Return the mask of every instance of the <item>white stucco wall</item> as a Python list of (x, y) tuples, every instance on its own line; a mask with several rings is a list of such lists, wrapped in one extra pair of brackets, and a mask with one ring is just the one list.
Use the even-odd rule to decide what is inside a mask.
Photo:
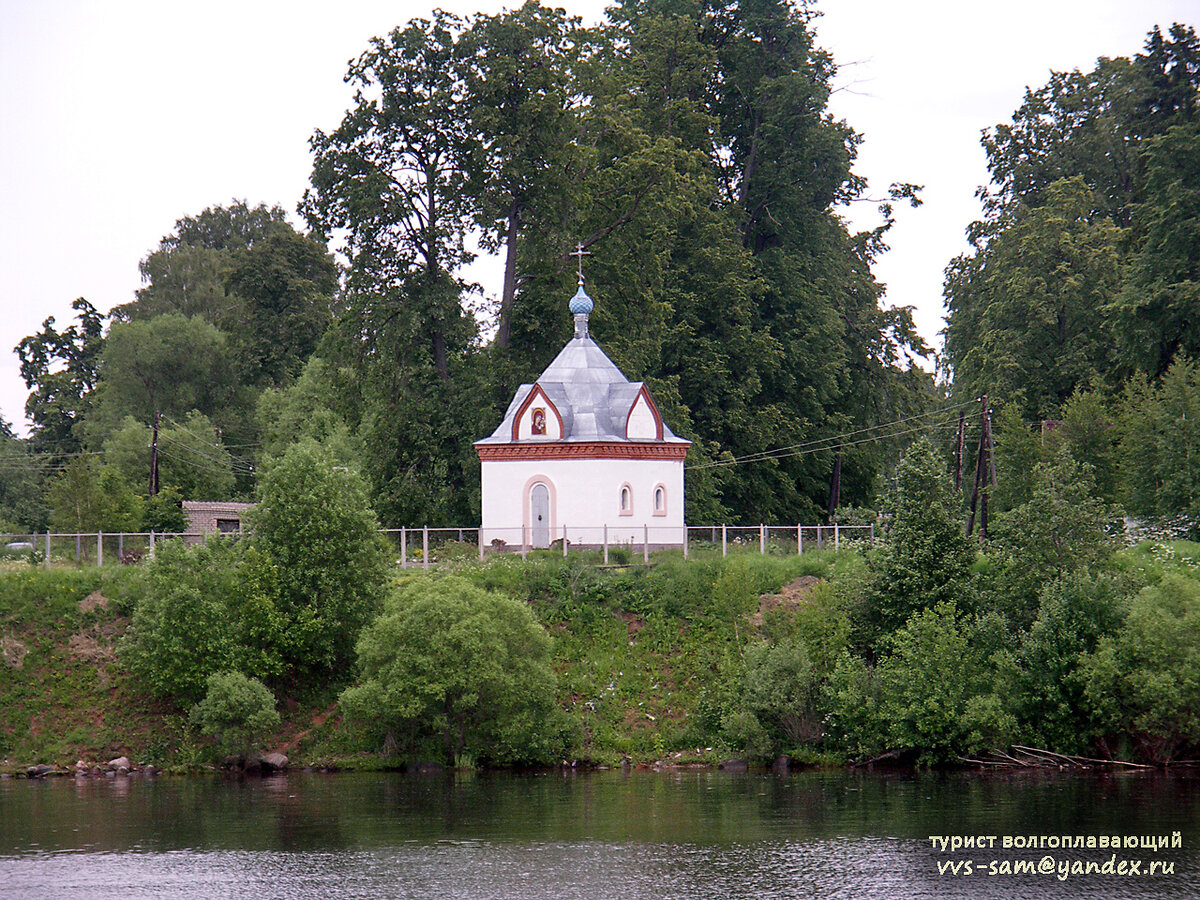
[[(534, 541), (529, 493), (539, 480), (549, 488), (550, 541), (562, 539), (565, 524), (569, 544), (599, 545), (604, 540), (604, 525), (608, 526), (608, 543), (640, 545), (647, 537), (651, 545), (683, 544), (683, 460), (558, 459), (525, 461), (482, 461), (482, 540), (487, 545), (497, 538), (511, 546)], [(621, 487), (629, 486), (633, 505), (628, 515), (621, 515), (620, 502)], [(659, 485), (666, 490), (666, 509), (656, 516), (653, 493)]]

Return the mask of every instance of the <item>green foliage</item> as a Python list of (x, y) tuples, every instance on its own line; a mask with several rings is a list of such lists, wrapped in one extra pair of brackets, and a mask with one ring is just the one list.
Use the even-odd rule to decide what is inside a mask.
[(235, 330), (241, 310), (239, 295), (228, 290), (228, 281), (239, 252), (245, 252), (269, 237), (292, 232), (282, 207), (249, 206), (243, 201), (235, 201), (226, 206), (209, 207), (196, 216), (186, 216), (178, 220), (172, 233), (163, 237), (157, 249), (148, 254), (139, 266), (144, 283), (135, 301), (114, 308), (114, 317), (120, 321), (150, 318), (166, 314), (178, 314), (188, 317), (201, 317), (216, 327), (231, 332)]
[(1200, 464), (1193, 460), (1195, 447), (1200, 443), (1200, 367), (1190, 360), (1181, 358), (1173, 364), (1159, 382), (1152, 384), (1141, 378), (1132, 379), (1127, 388), (1120, 452), (1128, 507), (1132, 513), (1152, 519), (1160, 519), (1182, 514), (1194, 521), (1200, 520)]
[(1169, 573), (1157, 584), (1146, 586), (1133, 599), (1123, 627), (1114, 637), (1104, 638), (1084, 666), (1087, 700), (1098, 710), (1106, 736), (1131, 738), (1145, 757), (1160, 763), (1172, 760), (1183, 749), (1200, 744), (1200, 582)]
[(823, 722), (826, 711), (823, 679), (810, 660), (803, 642), (793, 637), (774, 642), (759, 641), (745, 649), (745, 669), (737, 709), (725, 717), (722, 725), (731, 742), (758, 756), (765, 757), (774, 756), (781, 748), (817, 742), (823, 735)]
[(892, 514), (884, 540), (878, 551), (869, 561), (875, 582), (866, 595), (865, 626), (869, 641), (874, 642), (901, 627), (914, 612), (947, 602), (970, 603), (969, 575), (974, 552), (957, 514), (958, 501), (948, 485), (943, 466), (927, 440), (921, 439), (913, 443), (903, 457), (897, 471), (895, 491), (889, 501)]
[(221, 755), (247, 755), (257, 739), (278, 725), (280, 720), (272, 693), (259, 681), (235, 671), (213, 673), (206, 681), (207, 689), (203, 699), (192, 708), (189, 718), (193, 725), (197, 726), (203, 734), (216, 738), (216, 746)]
[[(720, 731), (730, 744), (758, 757), (772, 757), (783, 751), (794, 753), (804, 745), (817, 746), (825, 736), (825, 721), (831, 707), (830, 680), (847, 645), (851, 627), (840, 598), (828, 581), (814, 584), (806, 596), (794, 604), (779, 604), (761, 613), (759, 631), (764, 639), (751, 642), (737, 657), (724, 660), (724, 682), (707, 702), (720, 705), (710, 715), (719, 715)], [(714, 611), (725, 621), (738, 621), (735, 616), (721, 614), (719, 595), (714, 591)]]
[(918, 611), (891, 640), (891, 653), (879, 663), (873, 674), (860, 662), (844, 657), (836, 675), (837, 695), (833, 720), (851, 750), (896, 750), (915, 757), (922, 764), (942, 762), (1005, 742), (1015, 732), (1015, 724), (1003, 698), (996, 693), (995, 667), (978, 643), (972, 627), (961, 619), (953, 602)]
[(286, 664), (302, 677), (334, 674), (350, 666), (358, 633), (380, 609), (388, 583), (387, 549), (370, 506), (365, 482), (356, 472), (338, 463), (328, 450), (309, 440), (292, 446), (260, 480), (258, 503), (251, 521), (257, 545), (272, 565), (274, 574), (262, 584), (283, 620), (282, 648)]
[(181, 534), (187, 530), (187, 522), (182, 506), (183, 498), (178, 489), (168, 486), (146, 500), (142, 529), (160, 534)]
[(104, 343), (102, 333), (104, 317), (85, 298), (79, 298), (71, 305), (77, 312), (78, 323), (60, 332), (55, 329), (53, 316), (46, 319), (40, 332), (22, 339), (15, 349), (20, 361), (20, 373), (30, 391), (25, 410), (32, 424), (34, 445), (62, 451), (78, 448), (80, 438), (75, 429), (87, 411), (98, 376), (99, 357)]
[(95, 408), (87, 423), (88, 434), (99, 445), (129, 416), (147, 425), (163, 415), (182, 421), (193, 409), (210, 416), (221, 413), (234, 395), (234, 389), (226, 335), (201, 318), (167, 313), (156, 317), (115, 323), (108, 333), (100, 362), (100, 382), (96, 391)]
[(495, 762), (548, 762), (564, 751), (563, 735), (554, 704), (555, 679), (550, 664), (550, 639), (524, 604), (478, 588), (459, 578), (448, 578), (410, 583), (386, 608), (384, 614), (365, 631), (357, 647), (362, 682), (341, 694), (341, 706), (349, 718), (371, 723), (378, 731), (409, 742), (410, 750), (437, 747), (445, 761), (452, 762), (464, 753)]
[[(1032, 427), (1024, 420), (1018, 405), (1010, 400), (998, 405), (993, 414), (993, 427), (998, 485), (990, 490), (989, 497), (993, 502), (991, 512), (999, 513), (1028, 502), (1035, 489), (1037, 466), (1046, 459), (1046, 449), (1036, 425)], [(964, 458), (964, 490), (970, 490), (972, 466)]]
[(1089, 570), (1098, 571), (1106, 565), (1120, 540), (1114, 525), (1115, 513), (1096, 495), (1090, 467), (1076, 463), (1066, 452), (1060, 451), (1052, 463), (1042, 463), (1035, 467), (1033, 493), (1029, 500), (997, 517), (989, 554), (997, 569), (988, 588), (988, 599), (1017, 626), (1026, 628), (1037, 614), (1039, 596), (1046, 585), (1075, 571)]
[(204, 696), (209, 676), (235, 666), (238, 653), (234, 608), (241, 593), (239, 570), (242, 545), (216, 541), (189, 548), (180, 541), (164, 543), (148, 567), (146, 595), (138, 602), (121, 651), (131, 672), (153, 695), (173, 700), (180, 705), (192, 704)]
[(1200, 124), (1196, 119), (1192, 94), (1193, 111), (1190, 122), (1174, 126), (1145, 142), (1141, 160), (1146, 184), (1141, 201), (1134, 206), (1130, 242), (1136, 249), (1129, 260), (1125, 282), (1114, 304), (1121, 347), (1128, 360), (1127, 367), (1155, 377), (1164, 374), (1176, 358), (1200, 356), (1200, 341), (1196, 338), (1195, 318), (1200, 309), (1200, 270), (1196, 250), (1200, 242)]
[[(159, 432), (159, 489), (173, 492), (174, 496), (194, 500), (229, 500), (235, 488), (234, 459), (225, 447), (212, 421), (206, 416), (193, 410), (181, 422), (167, 421)], [(105, 459), (118, 469), (130, 484), (149, 485), (152, 429), (132, 416), (127, 416), (104, 443)]]
[(241, 376), (247, 383), (277, 385), (288, 382), (298, 374), (332, 320), (331, 299), (337, 287), (337, 268), (323, 243), (286, 228), (270, 234), (235, 256), (235, 263), (227, 282), (228, 289), (243, 300), (243, 314), (235, 335), (235, 351)]
[[(1114, 509), (1120, 505), (1123, 481), (1118, 447), (1121, 435), (1119, 407), (1108, 402), (1100, 391), (1079, 389), (1062, 405), (1060, 425), (1051, 434), (1047, 443), (1050, 448), (1061, 447), (1078, 463), (1091, 468), (1097, 497)], [(1131, 420), (1127, 425), (1137, 427)]]
[(1086, 661), (1102, 639), (1111, 639), (1121, 626), (1128, 611), (1129, 582), (1102, 575), (1078, 572), (1049, 584), (1043, 592), (1037, 618), (1023, 637), (1016, 659), (1018, 668), (1015, 674), (1016, 713), (1020, 729), (1034, 745), (1069, 753), (1087, 753), (1103, 731), (1093, 702), (1086, 694), (1088, 679)]
[(44, 501), (44, 460), (30, 451), (29, 442), (19, 440), (13, 435), (7, 422), (0, 415), (0, 529), (13, 533), (46, 529), (49, 518), (49, 512)]
[(1119, 285), (1118, 250), (1120, 235), (1109, 219), (1094, 213), (1096, 202), (1081, 177), (1054, 183), (1048, 188), (1043, 204), (1034, 208), (1020, 207), (981, 253), (951, 263), (946, 290), (950, 310), (947, 329), (947, 354), (954, 372), (956, 396), (969, 397), (985, 394), (1018, 400), (1025, 415), (1033, 419), (1051, 417), (1074, 390), (1109, 372), (1110, 327), (1101, 313)]
[(46, 502), (52, 508), (51, 522), (56, 531), (67, 533), (96, 532), (126, 532), (139, 530), (143, 519), (143, 504), (140, 497), (135, 493), (115, 469), (99, 464), (93, 456), (80, 456), (51, 481), (47, 491)]
[(341, 464), (351, 465), (362, 459), (364, 450), (360, 437), (350, 431), (344, 416), (332, 407), (343, 388), (344, 382), (352, 379), (352, 369), (337, 370), (321, 357), (314, 356), (308, 360), (298, 378), (285, 388), (267, 388), (257, 400), (256, 418), (262, 446), (261, 455), (267, 463), (283, 454), (291, 444), (310, 438), (328, 447)]

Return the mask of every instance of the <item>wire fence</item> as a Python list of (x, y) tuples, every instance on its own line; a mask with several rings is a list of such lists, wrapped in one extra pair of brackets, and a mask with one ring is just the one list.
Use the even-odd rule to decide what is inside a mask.
[[(452, 527), (408, 527), (380, 529), (393, 550), (397, 566), (428, 568), (441, 562), (506, 554), (526, 556), (531, 552), (594, 553), (603, 564), (649, 562), (651, 554), (669, 550), (681, 551), (684, 556), (726, 554), (734, 552), (758, 552), (764, 554), (797, 554), (816, 549), (839, 549), (848, 543), (874, 543), (874, 525), (827, 525), (689, 526), (613, 525), (582, 527), (564, 525), (550, 527), (522, 526), (507, 528)], [(135, 564), (154, 557), (156, 549), (169, 540), (197, 544), (215, 538), (236, 537), (236, 533), (193, 532), (173, 533), (138, 532), (108, 533), (33, 533), (0, 535), (0, 559), (27, 561), (36, 565), (93, 565)]]
[(0, 535), (0, 559), (22, 559), (48, 567), (54, 564), (99, 565), (120, 564), (134, 564), (153, 557), (157, 547), (167, 541), (182, 541), (192, 544), (200, 544), (212, 538), (236, 536), (236, 534), (193, 532), (126, 532), (118, 533), (89, 532), (85, 533), (36, 533)]

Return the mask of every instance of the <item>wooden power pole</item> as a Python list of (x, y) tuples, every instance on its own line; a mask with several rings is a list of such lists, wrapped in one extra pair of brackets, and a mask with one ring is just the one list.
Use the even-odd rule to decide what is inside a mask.
[[(974, 484), (966, 532), (968, 536), (973, 535), (977, 508), (980, 514), (980, 538), (987, 538), (988, 504), (988, 497), (991, 487), (997, 484), (994, 460), (994, 447), (991, 429), (988, 399), (985, 394), (981, 399), (981, 428), (977, 454)], [(987, 474), (988, 484), (984, 487), (985, 470)]]
[(956, 493), (961, 492), (962, 471), (965, 431), (965, 411), (960, 411), (956, 444), (956, 464), (955, 487)]

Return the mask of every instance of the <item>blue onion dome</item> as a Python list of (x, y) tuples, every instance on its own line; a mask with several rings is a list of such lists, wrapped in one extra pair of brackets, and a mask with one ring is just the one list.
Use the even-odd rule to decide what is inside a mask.
[(569, 302), (569, 309), (572, 314), (579, 315), (587, 315), (593, 310), (594, 304), (592, 300), (585, 291), (581, 284), (576, 293)]

